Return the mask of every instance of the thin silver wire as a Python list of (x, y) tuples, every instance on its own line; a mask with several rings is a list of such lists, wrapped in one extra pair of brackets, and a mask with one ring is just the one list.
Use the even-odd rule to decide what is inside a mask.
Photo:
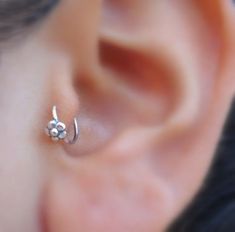
[(53, 106), (52, 111), (53, 119), (57, 121), (58, 122), (59, 121), (57, 113), (57, 109), (56, 106)]
[(74, 131), (74, 135), (72, 139), (65, 138), (65, 142), (69, 144), (75, 144), (78, 139), (79, 135), (79, 131), (78, 124), (76, 118), (74, 118), (74, 125), (73, 123)]

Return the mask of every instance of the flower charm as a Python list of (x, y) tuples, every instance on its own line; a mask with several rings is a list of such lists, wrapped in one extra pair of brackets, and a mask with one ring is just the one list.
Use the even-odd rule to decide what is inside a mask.
[(67, 134), (66, 127), (64, 123), (60, 122), (59, 121), (54, 119), (55, 120), (50, 121), (47, 126), (45, 130), (46, 134), (54, 141), (64, 140), (66, 138)]
[(66, 125), (59, 120), (57, 113), (57, 109), (55, 105), (52, 108), (52, 115), (53, 119), (48, 123), (46, 128), (45, 129), (46, 134), (54, 141), (57, 141), (64, 140), (64, 142), (71, 145), (71, 144), (75, 144), (78, 139), (79, 135), (79, 130), (77, 120), (78, 119), (74, 118), (73, 123), (74, 132), (73, 136), (68, 136), (68, 132), (66, 129)]

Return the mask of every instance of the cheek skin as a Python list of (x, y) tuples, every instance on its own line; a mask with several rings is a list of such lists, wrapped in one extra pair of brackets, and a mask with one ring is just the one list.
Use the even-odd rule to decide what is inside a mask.
[[(0, 231), (22, 231), (29, 232), (31, 231), (38, 232), (38, 202), (43, 180), (43, 163), (41, 153), (35, 144), (33, 139), (36, 134), (40, 132), (39, 120), (41, 116), (36, 106), (41, 105), (41, 97), (44, 94), (43, 89), (44, 84), (42, 78), (45, 74), (43, 70), (46, 70), (44, 59), (45, 57), (37, 46), (28, 43), (27, 47), (22, 46), (18, 49), (14, 49), (5, 54), (1, 54), (0, 83), (0, 106), (1, 112), (0, 116), (1, 126), (0, 145), (1, 149), (0, 160), (0, 181), (1, 185), (0, 196)], [(33, 50), (37, 55), (32, 59)]]

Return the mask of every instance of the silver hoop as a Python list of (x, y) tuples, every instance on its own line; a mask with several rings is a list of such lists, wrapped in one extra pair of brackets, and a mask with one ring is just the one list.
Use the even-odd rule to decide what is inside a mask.
[(79, 136), (79, 132), (78, 125), (76, 118), (74, 118), (73, 129), (74, 127), (74, 133), (72, 139), (68, 134), (68, 132), (65, 124), (59, 120), (57, 113), (57, 109), (56, 106), (53, 106), (52, 111), (52, 115), (53, 119), (50, 121), (45, 129), (46, 134), (54, 141), (58, 141), (62, 140), (69, 144), (75, 144)]

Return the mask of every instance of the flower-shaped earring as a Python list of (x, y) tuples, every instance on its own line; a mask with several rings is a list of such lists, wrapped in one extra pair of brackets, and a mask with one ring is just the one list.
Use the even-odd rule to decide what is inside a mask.
[(50, 121), (45, 129), (46, 134), (54, 141), (64, 140), (66, 143), (73, 144), (77, 141), (79, 135), (78, 126), (76, 118), (74, 118), (74, 135), (72, 139), (71, 140), (66, 137), (68, 137), (68, 133), (65, 124), (59, 121), (57, 114), (56, 106), (53, 106), (52, 111), (53, 119)]
[(67, 134), (66, 127), (64, 123), (54, 120), (53, 120), (49, 122), (47, 127), (46, 130), (46, 134), (51, 137), (53, 141), (56, 141), (65, 139), (65, 138)]

